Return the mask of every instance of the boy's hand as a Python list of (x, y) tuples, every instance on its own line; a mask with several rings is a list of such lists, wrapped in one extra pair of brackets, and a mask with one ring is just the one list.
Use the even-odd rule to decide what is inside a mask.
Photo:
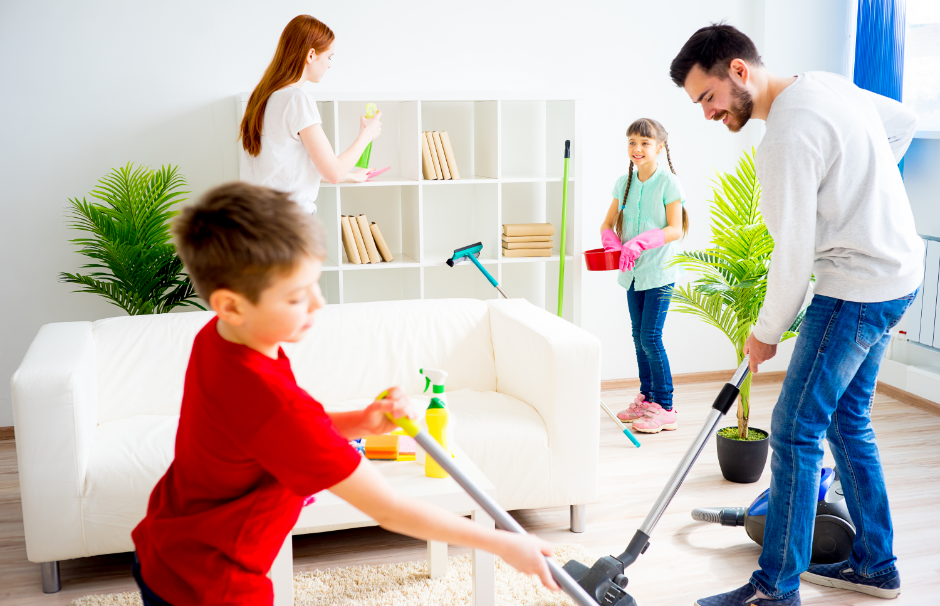
[(393, 387), (388, 391), (383, 399), (375, 401), (362, 411), (362, 420), (360, 425), (365, 435), (385, 434), (398, 428), (386, 415), (391, 414), (393, 418), (407, 417), (413, 420), (417, 419), (417, 413), (407, 395), (398, 387)]
[(561, 590), (553, 578), (544, 556), (553, 556), (553, 545), (531, 534), (522, 535), (506, 532), (500, 532), (506, 535), (505, 540), (506, 545), (499, 550), (498, 555), (515, 569), (525, 574), (534, 574), (538, 576), (545, 587), (553, 591)]

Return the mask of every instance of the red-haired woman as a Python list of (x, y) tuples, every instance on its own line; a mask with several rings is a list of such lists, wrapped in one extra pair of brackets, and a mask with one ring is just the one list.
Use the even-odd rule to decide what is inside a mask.
[(293, 199), (308, 212), (316, 213), (316, 204), (321, 178), (335, 184), (341, 181), (360, 182), (366, 179), (366, 170), (351, 171), (368, 144), (379, 136), (381, 130), (380, 111), (371, 119), (361, 118), (359, 135), (349, 148), (337, 157), (321, 126), (322, 121), (314, 99), (303, 87), (308, 82), (318, 83), (330, 67), (335, 36), (328, 26), (309, 15), (300, 15), (291, 20), (282, 32), (274, 58), (250, 96), (240, 130), (242, 149), (242, 176), (245, 181), (291, 193)]

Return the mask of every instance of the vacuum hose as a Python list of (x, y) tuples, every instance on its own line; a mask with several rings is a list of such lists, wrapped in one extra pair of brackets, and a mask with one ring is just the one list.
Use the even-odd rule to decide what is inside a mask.
[(692, 511), (691, 515), (694, 520), (703, 522), (719, 524), (723, 526), (744, 526), (745, 522), (746, 508), (738, 507), (729, 507), (725, 508), (697, 508)]

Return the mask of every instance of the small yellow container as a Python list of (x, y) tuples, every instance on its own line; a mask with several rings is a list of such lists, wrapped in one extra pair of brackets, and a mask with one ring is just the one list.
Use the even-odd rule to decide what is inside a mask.
[[(426, 412), (426, 422), (429, 434), (440, 444), (445, 452), (450, 453), (450, 448), (448, 442), (446, 429), (449, 421), (449, 412), (439, 398), (432, 398), (431, 403)], [(427, 457), (425, 463), (425, 472), (427, 477), (442, 478), (449, 477), (449, 474), (435, 461), (431, 457)]]

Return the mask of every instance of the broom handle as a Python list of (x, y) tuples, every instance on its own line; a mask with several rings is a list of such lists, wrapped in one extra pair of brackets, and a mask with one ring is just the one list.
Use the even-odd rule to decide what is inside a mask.
[(570, 150), (570, 140), (565, 140), (564, 164), (562, 190), (563, 201), (562, 206), (561, 229), (559, 251), (560, 249), (560, 265), (557, 315), (561, 318), (563, 311), (564, 275), (565, 267), (567, 209), (568, 177)]

